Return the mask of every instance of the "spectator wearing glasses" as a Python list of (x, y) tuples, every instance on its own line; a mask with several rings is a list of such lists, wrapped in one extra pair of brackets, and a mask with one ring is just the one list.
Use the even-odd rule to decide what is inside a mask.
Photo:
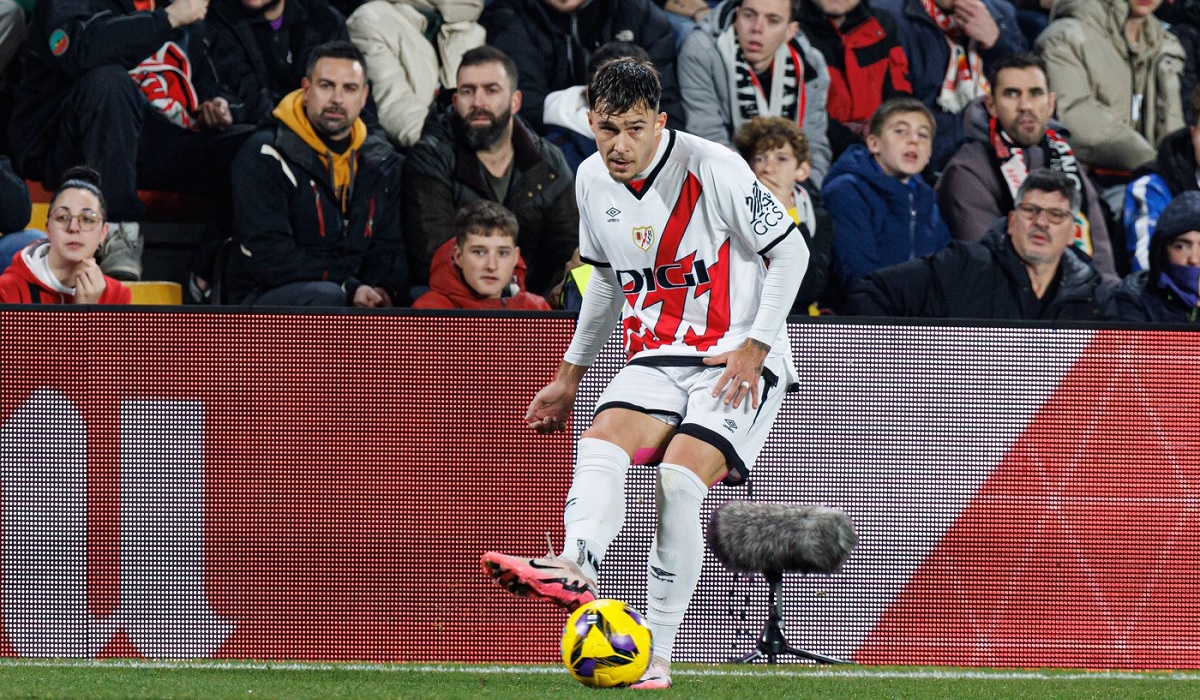
[(1017, 191), (1015, 210), (997, 221), (981, 242), (957, 241), (938, 253), (877, 271), (864, 278), (849, 298), (849, 312), (854, 315), (929, 318), (1063, 320), (1094, 320), (1115, 318), (1115, 309), (1111, 306), (1112, 288), (1092, 265), (1090, 259), (1071, 244), (1074, 218), (1082, 199), (1073, 181), (1062, 172), (1041, 168), (1032, 171)]
[(66, 173), (50, 204), (46, 228), (47, 240), (33, 243), (14, 255), (11, 265), (0, 277), (0, 303), (31, 304), (129, 304), (132, 292), (117, 280), (103, 274), (94, 256), (109, 232), (99, 175), (91, 168), (73, 168)]

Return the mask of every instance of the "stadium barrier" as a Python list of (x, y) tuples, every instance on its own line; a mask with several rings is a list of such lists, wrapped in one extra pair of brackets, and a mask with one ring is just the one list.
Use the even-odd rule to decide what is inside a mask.
[[(236, 310), (84, 309), (13, 310), (0, 310), (0, 655), (30, 657), (203, 657), (315, 660), (547, 662), (554, 660), (564, 615), (543, 604), (509, 598), (479, 573), (478, 556), (487, 548), (542, 555), (547, 533), (561, 546), (561, 508), (569, 482), (573, 435), (532, 435), (521, 421), (528, 400), (551, 376), (574, 328), (569, 316), (390, 313), (244, 313)], [(817, 321), (790, 326), (801, 391), (790, 395), (748, 487), (712, 489), (703, 514), (731, 497), (822, 503), (846, 510), (862, 541), (836, 576), (788, 576), (784, 611), (791, 645), (863, 663), (1112, 668), (1200, 668), (1200, 596), (1194, 584), (1200, 565), (1200, 446), (1197, 336), (1188, 332), (1088, 327), (869, 325)], [(710, 554), (675, 649), (680, 661), (723, 661), (752, 649), (766, 615), (766, 583), (725, 573)], [(600, 585), (605, 593), (644, 608), (644, 566), (653, 514), (653, 470), (633, 468), (626, 529), (607, 557)], [(615, 335), (580, 390), (580, 418), (622, 361)]]

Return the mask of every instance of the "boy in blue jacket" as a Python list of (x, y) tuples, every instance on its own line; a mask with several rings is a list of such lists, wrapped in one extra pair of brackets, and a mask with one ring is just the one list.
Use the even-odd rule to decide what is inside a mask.
[(930, 160), (936, 128), (932, 112), (916, 98), (901, 97), (884, 102), (872, 116), (865, 145), (853, 145), (833, 164), (822, 191), (826, 206), (833, 218), (832, 279), (841, 290), (851, 290), (863, 276), (873, 271), (939, 251), (950, 243), (951, 235), (938, 210), (935, 192), (920, 176)]

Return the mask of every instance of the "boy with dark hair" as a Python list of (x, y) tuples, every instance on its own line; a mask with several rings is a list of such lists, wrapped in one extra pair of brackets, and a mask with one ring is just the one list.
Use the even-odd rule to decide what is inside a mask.
[(516, 243), (518, 228), (516, 217), (502, 206), (489, 200), (480, 199), (465, 206), (457, 213), (453, 224), (454, 238), (441, 246), (435, 255), (430, 272), (430, 290), (414, 301), (413, 308), (444, 309), (550, 310), (549, 304), (541, 297), (524, 289), (525, 265)]
[(929, 163), (936, 131), (933, 114), (920, 100), (903, 96), (883, 103), (870, 120), (866, 144), (851, 146), (833, 166), (822, 193), (833, 218), (832, 267), (835, 288), (832, 300), (837, 307), (840, 294), (853, 289), (861, 278), (874, 270), (896, 264), (942, 250), (950, 241), (950, 233), (941, 217), (934, 191), (920, 176)]

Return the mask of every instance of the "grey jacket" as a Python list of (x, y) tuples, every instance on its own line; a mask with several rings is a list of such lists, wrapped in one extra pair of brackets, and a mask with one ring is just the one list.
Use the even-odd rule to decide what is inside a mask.
[[(717, 47), (717, 37), (731, 24), (741, 0), (725, 0), (715, 8), (700, 26), (687, 36), (679, 53), (677, 68), (688, 132), (732, 148), (733, 126), (733, 97), (729, 91), (728, 71)], [(830, 166), (831, 152), (827, 134), (828, 116), (826, 105), (829, 82), (827, 64), (821, 53), (814, 48), (802, 32), (797, 32), (796, 39), (801, 48), (805, 64), (815, 74), (806, 82), (807, 100), (802, 129), (809, 142), (812, 180), (819, 188)]]

